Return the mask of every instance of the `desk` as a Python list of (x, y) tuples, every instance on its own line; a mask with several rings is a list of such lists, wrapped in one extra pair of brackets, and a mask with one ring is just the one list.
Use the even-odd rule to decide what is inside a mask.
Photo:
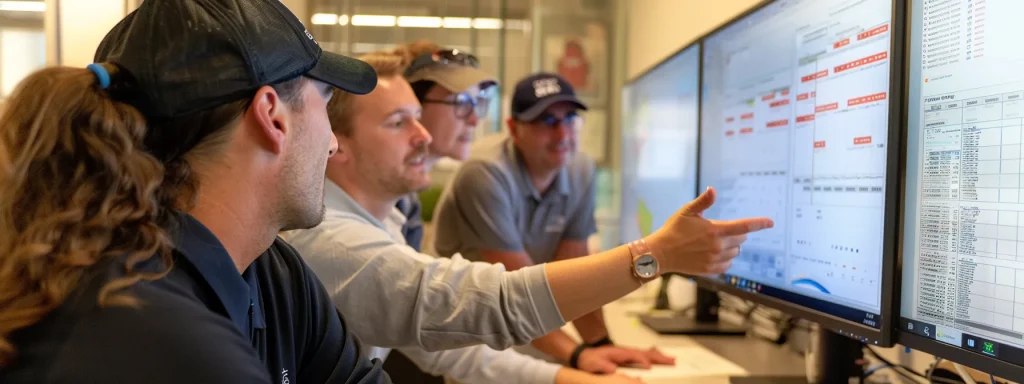
[[(604, 307), (605, 320), (612, 338), (617, 344), (636, 348), (701, 346), (738, 365), (747, 371), (752, 376), (801, 376), (805, 374), (805, 362), (803, 358), (785, 348), (763, 340), (745, 337), (726, 337), (704, 336), (695, 337), (657, 334), (641, 324), (635, 315), (650, 308), (652, 300), (639, 295), (631, 295)], [(646, 384), (687, 384), (691, 383), (712, 384), (729, 384), (728, 377), (698, 377), (694, 378), (649, 379)]]

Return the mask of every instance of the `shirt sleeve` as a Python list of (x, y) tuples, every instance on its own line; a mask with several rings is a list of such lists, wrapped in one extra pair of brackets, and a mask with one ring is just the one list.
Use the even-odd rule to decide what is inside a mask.
[(455, 191), (453, 202), (462, 221), (459, 225), (459, 240), (472, 254), (482, 249), (491, 249), (512, 252), (524, 252), (522, 238), (516, 224), (510, 193), (512, 187), (496, 172), (500, 172), (482, 163), (469, 162), (461, 166), (454, 178), (451, 187)]
[(349, 329), (361, 340), (370, 345), (390, 348), (417, 347), (432, 351), (463, 347), (482, 343), (496, 349), (525, 344), (566, 324), (554, 301), (543, 265), (507, 273), (501, 265), (468, 261), (457, 255), (452, 258), (435, 258), (421, 254), (392, 240), (383, 229), (353, 220), (329, 219), (315, 229), (289, 232), (287, 239), (304, 255), (307, 262), (325, 285), (335, 305), (344, 313), (360, 315), (349, 319)]
[(518, 353), (511, 348), (499, 351), (481, 345), (438, 352), (429, 352), (416, 348), (398, 349), (423, 371), (435, 375), (442, 375), (463, 384), (486, 384), (495, 383), (518, 384), (554, 384), (560, 365), (544, 361)]
[(595, 216), (596, 200), (596, 178), (591, 177), (583, 196), (577, 208), (571, 216), (564, 235), (565, 239), (576, 240), (586, 240), (597, 231)]

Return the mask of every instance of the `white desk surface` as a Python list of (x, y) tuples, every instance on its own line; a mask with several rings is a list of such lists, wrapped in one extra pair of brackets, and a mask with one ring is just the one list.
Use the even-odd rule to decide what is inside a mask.
[[(805, 372), (805, 363), (802, 357), (785, 348), (763, 340), (744, 337), (699, 336), (695, 337), (657, 334), (642, 324), (635, 315), (650, 308), (652, 301), (640, 292), (636, 293), (604, 307), (605, 320), (612, 338), (617, 344), (637, 348), (649, 348), (654, 346), (664, 350), (679, 347), (702, 347), (736, 364), (752, 376), (802, 376)], [(728, 376), (670, 377), (662, 376), (643, 380), (648, 384), (688, 384), (692, 383), (711, 384), (729, 384)], [(685, 356), (676, 356), (676, 360), (685, 359)]]

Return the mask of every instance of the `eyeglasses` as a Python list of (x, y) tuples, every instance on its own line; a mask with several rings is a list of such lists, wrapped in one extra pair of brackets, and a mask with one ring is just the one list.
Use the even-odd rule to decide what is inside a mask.
[(416, 72), (425, 68), (436, 65), (454, 65), (469, 66), (475, 68), (479, 68), (479, 60), (474, 55), (455, 49), (443, 49), (419, 56), (409, 65), (404, 74), (407, 77)]
[(455, 116), (460, 119), (466, 119), (471, 113), (475, 113), (478, 118), (484, 118), (487, 114), (491, 98), (486, 94), (476, 97), (471, 96), (467, 93), (460, 93), (456, 95), (455, 100), (436, 100), (426, 99), (421, 102), (425, 104), (428, 103), (450, 105), (454, 107)]
[(580, 117), (578, 113), (573, 112), (568, 114), (561, 118), (555, 116), (550, 114), (546, 114), (539, 117), (532, 122), (538, 124), (553, 128), (560, 126), (562, 124), (573, 126), (578, 118)]

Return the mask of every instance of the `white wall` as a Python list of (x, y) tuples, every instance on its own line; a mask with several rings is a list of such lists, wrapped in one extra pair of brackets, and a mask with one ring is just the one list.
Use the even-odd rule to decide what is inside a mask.
[(759, 0), (629, 0), (627, 28), (627, 64), (626, 78), (631, 79), (657, 63), (703, 34), (760, 2)]
[(59, 27), (57, 28), (59, 47), (57, 47), (60, 65), (82, 67), (92, 63), (96, 49), (109, 30), (126, 15), (130, 4), (124, 0), (63, 0), (58, 2), (59, 6)]

